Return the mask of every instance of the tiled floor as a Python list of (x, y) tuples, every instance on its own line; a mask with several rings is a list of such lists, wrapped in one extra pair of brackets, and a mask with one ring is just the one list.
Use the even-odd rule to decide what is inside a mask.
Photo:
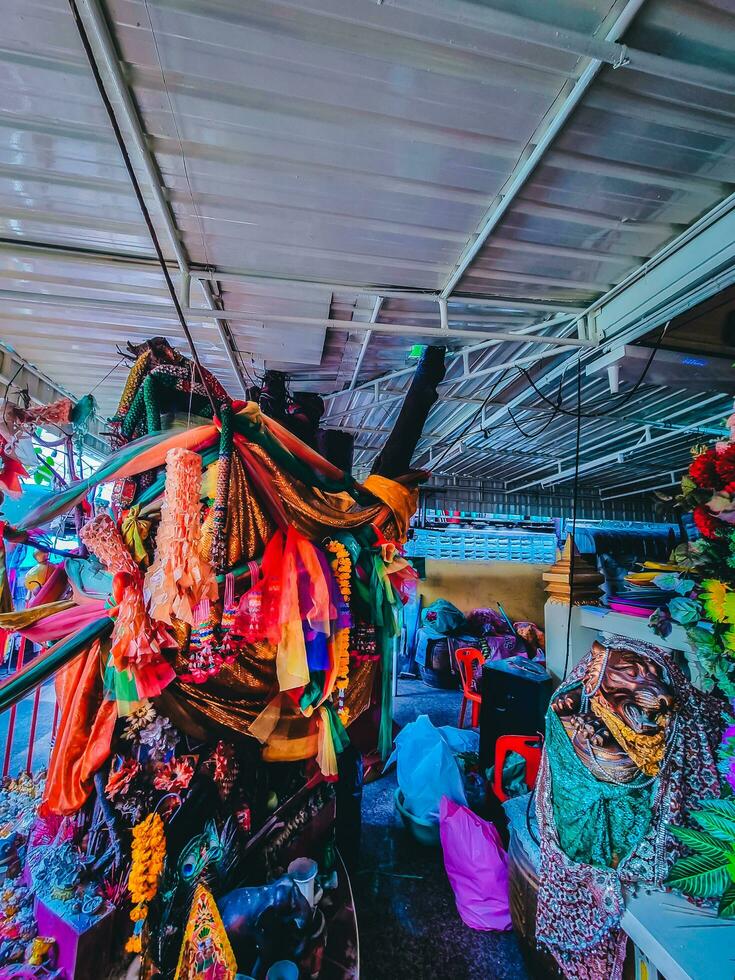
[[(363, 833), (360, 869), (352, 875), (360, 934), (361, 980), (378, 980), (385, 977), (407, 980), (528, 980), (527, 974), (514, 933), (482, 933), (466, 927), (458, 916), (452, 891), (444, 871), (441, 848), (422, 848), (409, 837), (394, 809), (393, 795), (396, 784), (395, 771), (365, 787), (363, 801)], [(461, 697), (458, 692), (434, 691), (418, 681), (400, 681), (395, 716), (402, 725), (425, 712), (435, 724), (456, 724)]]

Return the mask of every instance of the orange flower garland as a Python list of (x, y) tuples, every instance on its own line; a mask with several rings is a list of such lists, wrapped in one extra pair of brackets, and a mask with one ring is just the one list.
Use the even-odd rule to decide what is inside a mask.
[(156, 812), (150, 814), (133, 828), (132, 834), (133, 838), (131, 852), (132, 862), (128, 886), (133, 905), (129, 916), (134, 924), (134, 931), (126, 945), (126, 951), (133, 953), (142, 953), (142, 937), (143, 925), (148, 913), (148, 905), (157, 894), (159, 879), (165, 862), (166, 842), (163, 821)]
[[(337, 706), (338, 716), (344, 725), (348, 724), (349, 710), (345, 704), (345, 694), (349, 681), (350, 649), (350, 631), (348, 627), (337, 632), (334, 638), (334, 646), (337, 665), (337, 676), (335, 684), (337, 692)], [(352, 567), (349, 554), (345, 546), (337, 540), (330, 540), (325, 547), (333, 556), (331, 566), (345, 605), (349, 606), (351, 594), (351, 575)]]

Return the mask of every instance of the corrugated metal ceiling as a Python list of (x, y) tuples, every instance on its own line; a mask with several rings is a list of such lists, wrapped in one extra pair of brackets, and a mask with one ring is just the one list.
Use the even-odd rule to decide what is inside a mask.
[[(358, 432), (358, 467), (366, 468), (389, 428), (409, 380), (408, 348), (439, 328), (438, 295), (591, 64), (566, 37), (605, 38), (631, 4), (620, 0), (508, 0), (479, 5), (441, 0), (259, 0), (244, 5), (236, 0), (107, 0), (102, 9), (179, 237), (192, 271), (209, 282), (216, 305), (233, 314), (220, 331), (194, 281), (188, 318), (203, 360), (234, 393), (265, 365), (290, 371), (296, 385), (330, 394), (330, 419)], [(422, 445), (422, 463), (438, 459), (440, 471), (524, 485), (546, 465), (566, 467), (574, 445), (575, 419), (544, 414), (530, 388), (515, 417), (530, 432), (551, 423), (522, 445), (503, 405), (485, 407), (489, 435), (470, 435), (462, 452), (448, 452), (498, 378), (495, 401), (507, 400), (518, 377), (511, 363), (554, 365), (564, 350), (529, 341), (494, 343), (481, 335), (488, 330), (543, 332), (558, 338), (576, 336), (572, 318), (731, 192), (735, 177), (734, 94), (695, 73), (706, 68), (730, 76), (735, 69), (735, 11), (730, 3), (645, 0), (622, 38), (629, 47), (681, 63), (682, 78), (659, 77), (642, 64), (603, 65), (540, 160), (449, 295), (448, 320), (451, 349), (470, 351), (454, 360)], [(113, 135), (92, 78), (66, 0), (0, 0), (3, 19), (0, 74), (0, 338), (75, 395), (94, 388), (103, 415), (113, 410), (125, 370), (115, 346), (162, 333), (183, 342)], [(685, 434), (624, 455), (619, 466), (590, 469), (587, 479), (604, 488), (620, 471), (637, 476), (664, 469), (691, 436)], [(686, 427), (705, 416), (696, 398), (642, 388), (623, 410), (628, 417), (659, 422), (675, 408)], [(644, 429), (618, 420), (582, 424), (583, 462), (603, 447), (630, 449)], [(175, 269), (176, 256), (140, 160), (132, 153), (165, 252)], [(380, 295), (379, 330), (364, 346), (365, 327)], [(78, 0), (88, 29), (100, 0)], [(576, 398), (572, 367), (562, 384), (565, 404)], [(584, 400), (602, 397), (592, 381), (585, 383)], [(368, 382), (388, 374), (378, 394)], [(131, 131), (121, 112), (122, 131), (132, 146)], [(555, 387), (537, 373), (548, 395)]]

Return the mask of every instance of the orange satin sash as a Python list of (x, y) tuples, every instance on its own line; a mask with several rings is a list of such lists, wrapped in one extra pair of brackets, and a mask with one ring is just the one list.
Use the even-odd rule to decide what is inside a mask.
[(40, 812), (71, 815), (77, 812), (87, 800), (92, 790), (94, 773), (104, 764), (110, 753), (112, 737), (117, 715), (115, 702), (103, 700), (103, 690), (100, 666), (101, 644), (96, 640), (89, 649), (76, 658), (59, 672), (56, 679), (56, 691), (60, 709), (60, 719), (50, 761)]

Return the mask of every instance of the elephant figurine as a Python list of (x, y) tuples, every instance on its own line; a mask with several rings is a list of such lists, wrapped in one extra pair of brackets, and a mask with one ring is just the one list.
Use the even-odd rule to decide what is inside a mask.
[(262, 965), (285, 956), (297, 958), (305, 947), (313, 912), (307, 900), (289, 875), (284, 875), (267, 885), (234, 889), (218, 900), (218, 908), (227, 934), (240, 969), (246, 968), (257, 976)]

